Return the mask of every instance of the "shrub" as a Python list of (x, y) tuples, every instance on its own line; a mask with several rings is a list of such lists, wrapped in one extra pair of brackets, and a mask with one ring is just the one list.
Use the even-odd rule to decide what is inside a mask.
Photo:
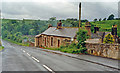
[(77, 40), (78, 42), (77, 45), (78, 50), (82, 44), (82, 47), (85, 47), (85, 42), (88, 37), (87, 35), (87, 31), (83, 29), (79, 29), (79, 31), (77, 33)]
[(82, 47), (80, 47), (80, 53), (86, 53), (87, 49), (88, 48)]

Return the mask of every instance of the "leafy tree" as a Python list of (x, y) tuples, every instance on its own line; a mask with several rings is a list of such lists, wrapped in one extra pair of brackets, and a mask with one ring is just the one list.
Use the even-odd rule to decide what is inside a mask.
[(34, 29), (30, 29), (29, 34), (31, 35), (35, 35), (35, 30)]
[(22, 35), (22, 33), (20, 32), (18, 32), (14, 34), (14, 36), (21, 37)]
[(101, 18), (98, 20), (101, 21)]
[(112, 13), (108, 18), (107, 20), (114, 20), (114, 15)]
[(16, 23), (16, 20), (11, 20), (12, 24)]
[(48, 19), (51, 21), (55, 21), (56, 19), (56, 17), (52, 17)]
[(94, 19), (94, 22), (98, 21), (96, 20), (98, 19)]
[(107, 19), (105, 18), (102, 20), (105, 21)]
[(87, 34), (87, 30), (82, 29), (78, 29), (80, 30), (77, 32), (77, 42), (78, 40), (77, 48), (80, 48), (80, 46), (85, 47), (85, 42), (88, 37)]
[(94, 32), (94, 28), (96, 26), (94, 25), (91, 23), (90, 22), (91, 26), (91, 32), (95, 33)]
[(112, 34), (107, 34), (104, 39), (103, 42), (104, 43), (113, 43), (114, 42), (114, 38), (113, 38)]

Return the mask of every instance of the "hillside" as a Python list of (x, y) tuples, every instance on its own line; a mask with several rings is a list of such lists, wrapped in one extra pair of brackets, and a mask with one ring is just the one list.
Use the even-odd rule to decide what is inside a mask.
[[(104, 21), (100, 21), (92, 22), (94, 21), (90, 22), (91, 24), (91, 29), (93, 33), (94, 31), (94, 26), (100, 27), (99, 31), (103, 31), (110, 32), (112, 31), (112, 25), (116, 25), (115, 24), (119, 27), (118, 28), (117, 32), (119, 37), (120, 37), (120, 25), (119, 20), (108, 20)], [(85, 26), (85, 22), (83, 22), (82, 25), (83, 29)]]
[[(49, 24), (51, 24), (55, 26), (57, 25), (56, 23), (60, 20), (49, 21), (51, 20), (25, 20), (27, 19), (20, 20), (6, 19), (2, 19), (2, 37), (3, 39), (7, 39), (21, 43), (22, 43), (22, 40), (28, 38), (26, 39), (31, 39), (26, 35), (30, 35), (35, 36), (36, 35), (41, 33), (46, 30)], [(90, 22), (91, 24), (91, 29), (93, 33), (94, 31), (94, 26), (96, 26), (100, 27), (100, 31), (107, 31), (111, 32), (112, 25), (117, 24), (119, 29), (118, 30), (118, 35), (120, 38), (120, 25), (119, 27), (118, 23), (119, 25), (118, 20), (105, 20), (107, 21), (102, 21)], [(62, 20), (63, 26), (66, 27), (78, 27), (78, 23), (79, 21), (75, 19), (65, 19), (67, 20)], [(86, 26), (85, 25), (86, 20), (82, 20), (82, 27)], [(33, 37), (32, 41), (34, 42), (33, 39), (34, 41), (34, 37)]]

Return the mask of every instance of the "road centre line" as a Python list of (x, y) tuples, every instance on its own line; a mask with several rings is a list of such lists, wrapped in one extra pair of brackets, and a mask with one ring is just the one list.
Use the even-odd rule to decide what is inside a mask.
[(35, 61), (40, 62), (39, 60), (32, 56), (32, 57)]
[(28, 56), (31, 56), (29, 55), (31, 54), (27, 53)]
[(49, 71), (53, 73), (56, 73), (54, 71), (47, 66), (45, 65), (42, 66), (47, 69)]
[(25, 52), (25, 50), (22, 51)]

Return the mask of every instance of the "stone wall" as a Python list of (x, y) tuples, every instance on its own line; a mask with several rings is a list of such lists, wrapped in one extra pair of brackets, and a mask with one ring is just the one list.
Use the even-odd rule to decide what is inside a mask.
[(116, 59), (120, 59), (120, 54), (119, 56), (120, 52), (120, 44), (110, 44), (96, 43), (86, 43), (86, 46), (88, 54), (91, 54), (92, 55), (104, 57)]
[[(70, 44), (71, 42), (71, 38), (64, 37), (52, 36), (46, 35), (42, 35), (39, 37), (35, 38), (35, 46), (38, 47), (42, 47), (55, 48), (62, 46), (63, 45)], [(53, 38), (53, 41), (51, 41), (51, 38)], [(59, 39), (59, 43), (58, 42)], [(57, 45), (59, 44), (59, 46)], [(53, 42), (53, 43), (52, 44), (52, 42)], [(67, 42), (67, 43), (66, 44), (66, 42)]]

